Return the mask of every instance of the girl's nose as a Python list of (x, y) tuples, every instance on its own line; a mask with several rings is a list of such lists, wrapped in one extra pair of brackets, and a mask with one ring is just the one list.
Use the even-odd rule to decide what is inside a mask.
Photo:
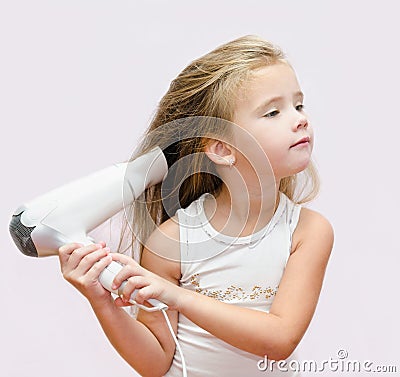
[(307, 128), (308, 124), (308, 120), (306, 116), (302, 115), (295, 121), (295, 127), (296, 129), (303, 128)]

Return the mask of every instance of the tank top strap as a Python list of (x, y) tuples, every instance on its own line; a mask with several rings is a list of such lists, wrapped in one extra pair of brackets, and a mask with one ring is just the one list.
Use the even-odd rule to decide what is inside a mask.
[(290, 243), (291, 246), (292, 242), (293, 234), (298, 224), (299, 219), (302, 206), (302, 205), (294, 203), (294, 202), (288, 199), (287, 200), (286, 221), (286, 225), (287, 223), (289, 227)]

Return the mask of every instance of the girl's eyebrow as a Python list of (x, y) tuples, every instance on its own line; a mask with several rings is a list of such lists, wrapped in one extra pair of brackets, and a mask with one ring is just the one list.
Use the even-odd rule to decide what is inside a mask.
[[(255, 109), (255, 113), (257, 113), (261, 112), (266, 108), (272, 103), (281, 101), (285, 98), (282, 96), (277, 96), (270, 98), (260, 105)], [(293, 98), (300, 98), (302, 101), (304, 98), (304, 94), (302, 91), (298, 91), (293, 94)]]

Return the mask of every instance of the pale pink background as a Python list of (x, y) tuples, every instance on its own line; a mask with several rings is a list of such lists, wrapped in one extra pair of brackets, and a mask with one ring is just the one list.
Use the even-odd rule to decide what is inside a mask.
[(399, 98), (398, 7), (395, 1), (253, 1), (94, 1), (2, 1), (0, 8), (0, 57), (1, 190), (1, 274), (2, 300), (0, 316), (1, 352), (1, 375), (9, 377), (131, 376), (136, 375), (108, 343), (85, 299), (62, 279), (56, 257), (39, 260), (23, 256), (12, 243), (7, 230), (12, 211), (23, 202), (76, 178), (128, 158), (169, 83), (187, 63), (222, 43), (245, 34), (258, 34), (282, 46), (297, 70), (306, 98), (305, 104), (315, 128), (315, 157), (322, 179), (321, 195), (310, 206), (330, 219), (335, 229), (336, 239), (321, 297), (314, 319), (298, 349), (301, 358), (321, 361), (336, 357), (340, 349), (346, 349), (350, 358), (400, 366), (398, 341), (400, 337), (398, 300), (400, 251), (399, 238)]

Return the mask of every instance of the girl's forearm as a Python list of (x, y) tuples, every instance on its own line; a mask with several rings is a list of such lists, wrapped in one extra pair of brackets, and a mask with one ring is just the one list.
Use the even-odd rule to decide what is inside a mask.
[(145, 325), (133, 318), (123, 309), (114, 304), (111, 297), (109, 303), (100, 303), (92, 302), (90, 303), (99, 322), (108, 339), (116, 350), (126, 361), (131, 366), (142, 376), (160, 376), (166, 373), (170, 366), (171, 360), (168, 360), (164, 351), (156, 337)]
[(253, 354), (261, 356), (267, 355), (271, 359), (278, 360), (288, 358), (298, 343), (292, 341), (287, 327), (281, 318), (273, 314), (240, 307), (224, 303), (214, 299), (192, 291), (186, 290), (181, 297), (179, 304), (179, 311), (189, 319), (196, 324), (218, 338), (238, 348)]

